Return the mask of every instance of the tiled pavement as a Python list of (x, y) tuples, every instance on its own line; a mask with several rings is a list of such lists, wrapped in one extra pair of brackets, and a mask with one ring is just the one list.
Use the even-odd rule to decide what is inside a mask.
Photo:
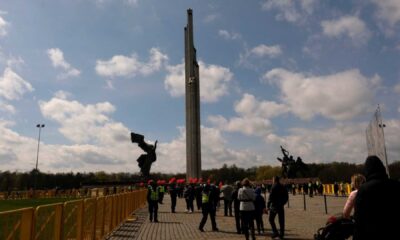
[[(140, 209), (134, 214), (135, 220), (129, 219), (123, 224), (118, 227), (107, 239), (114, 240), (125, 240), (129, 239), (150, 240), (178, 240), (217, 239), (221, 240), (225, 239), (228, 240), (245, 239), (243, 235), (238, 235), (235, 230), (234, 217), (223, 217), (223, 201), (221, 201), (221, 207), (217, 213), (217, 225), (220, 231), (216, 232), (211, 231), (211, 224), (209, 218), (206, 224), (204, 232), (199, 232), (198, 226), (202, 216), (200, 210), (193, 213), (185, 213), (185, 203), (184, 199), (178, 199), (176, 213), (170, 213), (170, 199), (168, 194), (164, 199), (164, 204), (159, 205), (159, 223), (150, 222), (148, 218), (147, 208)], [(328, 216), (339, 213), (344, 205), (346, 198), (327, 197), (328, 214), (325, 213), (324, 197), (318, 196), (311, 198), (305, 197), (307, 210), (304, 212), (304, 199), (302, 195), (298, 195), (294, 196), (290, 195), (290, 208), (285, 207), (286, 227), (286, 235), (285, 239), (292, 240), (312, 240), (314, 234), (318, 228), (324, 226)], [(271, 229), (268, 220), (268, 215), (263, 216), (266, 233), (262, 235), (256, 235), (256, 239), (271, 239)]]

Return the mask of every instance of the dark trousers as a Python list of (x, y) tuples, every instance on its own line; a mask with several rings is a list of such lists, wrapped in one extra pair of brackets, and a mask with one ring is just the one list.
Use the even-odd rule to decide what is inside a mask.
[(227, 216), (228, 216), (228, 210), (229, 212), (229, 216), (232, 216), (232, 202), (233, 201), (229, 200), (224, 199), (224, 215)]
[(277, 214), (278, 216), (280, 228), (280, 232), (279, 233), (282, 238), (284, 235), (285, 227), (285, 223), (284, 208), (282, 207), (279, 208), (274, 208), (270, 210), (269, 219), (269, 221), (271, 225), (272, 230), (274, 234), (278, 234), (278, 232), (275, 223), (275, 218)]
[(196, 202), (197, 208), (199, 211), (202, 207), (202, 197), (200, 196), (201, 197), (196, 197)]
[(250, 239), (249, 238), (249, 228), (251, 232), (252, 239), (255, 239), (254, 219), (254, 211), (240, 211), (242, 223), (242, 233), (244, 233), (246, 240)]
[(177, 196), (175, 195), (171, 195), (171, 212), (174, 213), (175, 211), (176, 206)]
[(186, 199), (186, 206), (187, 210), (191, 210), (193, 212), (194, 211), (193, 200), (194, 199), (190, 199), (186, 198), (185, 201)]
[(255, 217), (257, 228), (257, 230), (260, 234), (260, 231), (263, 231), (264, 233), (264, 228), (263, 217), (262, 219), (263, 213), (261, 212), (257, 212), (255, 213)]
[(158, 201), (162, 204), (163, 203), (164, 193), (165, 192), (160, 192), (159, 195), (160, 201)]
[(154, 221), (158, 221), (158, 201), (156, 201), (150, 200), (148, 203), (149, 211), (149, 215), (150, 221), (153, 221), (154, 218)]
[(208, 215), (210, 215), (211, 222), (212, 226), (212, 229), (215, 230), (217, 229), (216, 221), (215, 219), (216, 211), (212, 209), (209, 206), (205, 207), (203, 205), (202, 210), (202, 214), (203, 216), (200, 223), (199, 228), (199, 229), (203, 229), (207, 221)]
[(242, 226), (241, 221), (240, 212), (239, 210), (235, 210), (234, 215), (235, 213), (235, 220), (237, 233), (242, 233), (241, 224)]

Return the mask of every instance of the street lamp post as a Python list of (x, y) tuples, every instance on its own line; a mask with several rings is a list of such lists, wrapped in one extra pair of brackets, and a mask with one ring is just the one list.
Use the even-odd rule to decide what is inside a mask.
[(41, 129), (45, 127), (45, 124), (37, 124), (36, 127), (39, 128), (38, 142), (37, 151), (37, 157), (36, 161), (35, 174), (34, 189), (36, 190), (37, 179), (38, 171), (38, 165), (39, 153), (40, 141), (41, 133)]

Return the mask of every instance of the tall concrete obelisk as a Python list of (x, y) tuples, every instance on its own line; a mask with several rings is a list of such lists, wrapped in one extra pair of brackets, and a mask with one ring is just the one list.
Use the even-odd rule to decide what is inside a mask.
[(196, 50), (193, 43), (193, 20), (192, 9), (187, 9), (187, 15), (188, 19), (187, 25), (184, 30), (185, 40), (185, 92), (186, 102), (185, 106), (186, 114), (186, 157), (187, 167), (186, 165), (187, 172), (186, 176), (187, 180), (190, 178), (201, 178), (201, 143), (200, 120), (200, 97), (199, 88), (200, 84), (199, 79), (199, 66), (196, 59)]

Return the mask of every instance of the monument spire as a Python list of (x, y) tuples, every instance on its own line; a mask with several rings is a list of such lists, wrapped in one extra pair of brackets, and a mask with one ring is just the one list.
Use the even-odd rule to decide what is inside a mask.
[(186, 165), (187, 172), (186, 176), (187, 180), (190, 178), (201, 178), (201, 143), (200, 120), (200, 95), (199, 88), (200, 84), (199, 77), (199, 66), (196, 57), (196, 50), (193, 43), (193, 20), (192, 9), (187, 9), (187, 24), (184, 29), (185, 43), (185, 99), (186, 121)]

